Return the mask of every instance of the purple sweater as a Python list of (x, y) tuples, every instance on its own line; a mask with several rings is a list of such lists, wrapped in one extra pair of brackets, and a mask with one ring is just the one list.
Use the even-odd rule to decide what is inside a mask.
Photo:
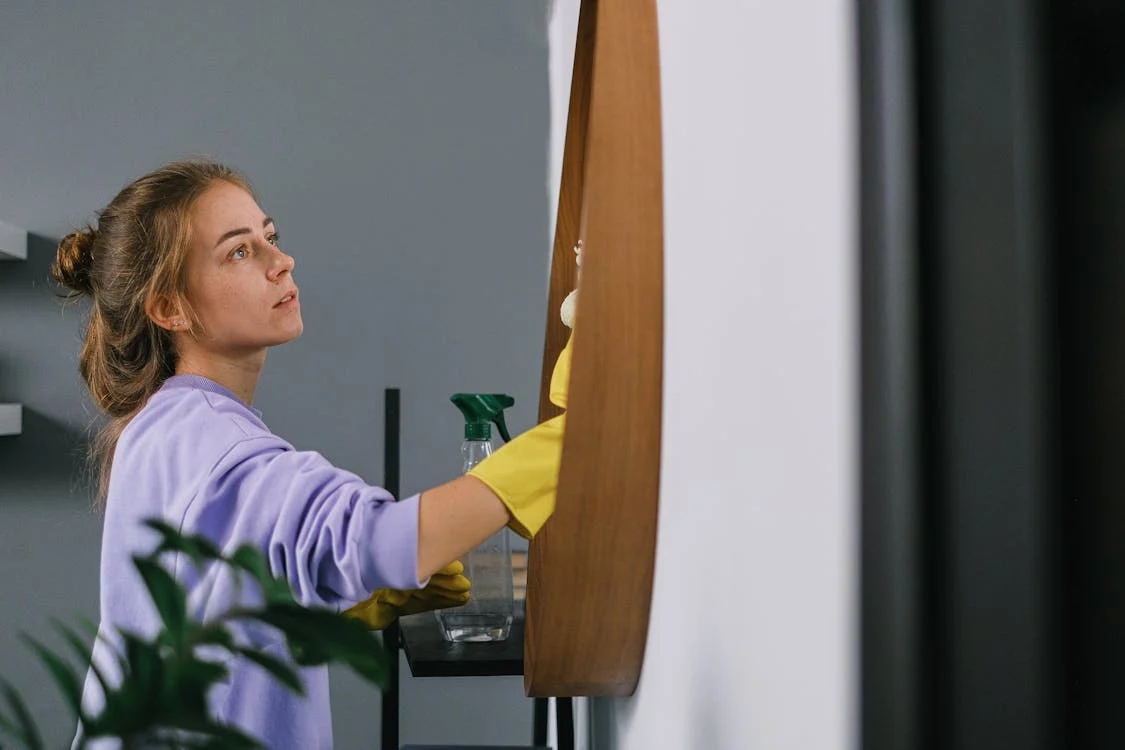
[[(151, 552), (159, 537), (140, 524), (145, 518), (158, 517), (186, 533), (203, 535), (228, 552), (249, 541), (267, 556), (273, 573), (287, 578), (301, 604), (347, 608), (380, 587), (419, 588), (425, 583), (417, 579), (418, 495), (395, 503), (388, 492), (334, 466), (317, 453), (300, 451), (270, 432), (258, 411), (243, 404), (233, 393), (206, 378), (183, 375), (170, 378), (128, 425), (118, 442), (110, 481), (101, 552), (100, 632), (111, 639), (119, 627), (150, 637), (161, 623), (130, 558)], [(303, 699), (291, 693), (255, 665), (239, 658), (228, 665), (232, 677), (207, 697), (214, 717), (253, 735), (270, 748), (331, 749), (332, 739), (327, 668), (302, 669), (307, 695)], [(254, 585), (245, 585), (240, 595), (230, 572), (217, 565), (199, 575), (189, 563), (173, 558), (173, 573), (189, 592), (189, 613), (202, 621), (238, 603), (258, 603)], [(283, 638), (270, 629), (246, 627), (236, 637), (281, 658), (288, 658)], [(112, 679), (121, 679), (106, 644), (97, 642), (93, 657)], [(83, 696), (84, 706), (96, 710), (104, 701), (98, 682), (88, 675)], [(109, 741), (96, 747), (116, 747)]]

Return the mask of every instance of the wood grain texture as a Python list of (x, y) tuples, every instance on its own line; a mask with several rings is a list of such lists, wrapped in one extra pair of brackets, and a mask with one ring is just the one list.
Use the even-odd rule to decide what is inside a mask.
[(540, 423), (556, 416), (562, 411), (549, 401), (549, 384), (554, 365), (571, 332), (561, 321), (560, 307), (563, 300), (576, 285), (578, 274), (573, 249), (579, 240), (582, 223), (587, 134), (596, 25), (597, 0), (586, 0), (580, 7), (563, 157), (556, 228), (551, 263), (538, 416)]
[[(663, 347), (663, 214), (658, 45), (655, 0), (587, 0), (582, 4), (552, 272), (552, 289), (570, 290), (564, 284), (579, 224), (584, 216), (582, 279), (575, 328), (567, 423), (555, 514), (531, 544), (525, 651), (525, 689), (530, 696), (629, 695), (635, 690), (644, 659), (653, 580), (659, 484)], [(551, 333), (551, 308), (545, 345), (544, 384), (557, 353)]]

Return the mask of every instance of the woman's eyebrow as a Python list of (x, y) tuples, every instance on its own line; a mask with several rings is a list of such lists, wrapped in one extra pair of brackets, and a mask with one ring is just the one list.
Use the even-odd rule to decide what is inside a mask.
[[(252, 233), (250, 228), (243, 227), (231, 230), (223, 234), (214, 245), (217, 247), (227, 240), (239, 235)], [(263, 219), (262, 227), (264, 228), (274, 222), (271, 217), (267, 216)]]

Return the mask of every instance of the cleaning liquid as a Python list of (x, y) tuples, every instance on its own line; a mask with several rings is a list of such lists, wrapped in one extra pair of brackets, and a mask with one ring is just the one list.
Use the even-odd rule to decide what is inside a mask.
[[(506, 640), (509, 635), (515, 607), (513, 589), (511, 543), (508, 531), (505, 527), (462, 557), (466, 575), (472, 583), (470, 602), (458, 607), (434, 612), (445, 640), (453, 642), (490, 642)], [(504, 441), (510, 440), (504, 420), (503, 411), (514, 404), (514, 398), (505, 394), (456, 394), (450, 399), (461, 411), (465, 419), (464, 438), (461, 448), (463, 473), (467, 471), (492, 454), (491, 425), (495, 424)]]

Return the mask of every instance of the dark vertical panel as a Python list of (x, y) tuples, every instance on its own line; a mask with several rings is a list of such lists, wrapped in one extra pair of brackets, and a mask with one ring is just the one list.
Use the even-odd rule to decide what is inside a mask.
[(1061, 296), (1059, 323), (1061, 328), (1064, 480), (1060, 500), (1066, 512), (1067, 552), (1066, 622), (1068, 739), (1073, 749), (1125, 747), (1125, 557), (1125, 253), (1125, 23), (1125, 9), (1120, 2), (1056, 1), (1050, 3), (1053, 29), (1055, 185), (1059, 209), (1056, 239)]
[(1050, 225), (1045, 195), (1043, 82), (1037, 6), (1026, 0), (936, 0), (919, 4), (921, 197), (920, 216), (926, 442), (925, 480), (932, 594), (933, 746), (966, 750), (1005, 748), (1035, 750), (1059, 747), (1060, 696), (1056, 619), (1057, 521), (1053, 499), (1056, 479), (1054, 357), (1048, 240)]
[(920, 707), (926, 703), (926, 663), (921, 659), (924, 592), (919, 481), (919, 397), (916, 198), (913, 32), (910, 3), (904, 0), (859, 0), (858, 10), (860, 54), (861, 254), (862, 523), (861, 746), (866, 750), (915, 750), (927, 736)]

